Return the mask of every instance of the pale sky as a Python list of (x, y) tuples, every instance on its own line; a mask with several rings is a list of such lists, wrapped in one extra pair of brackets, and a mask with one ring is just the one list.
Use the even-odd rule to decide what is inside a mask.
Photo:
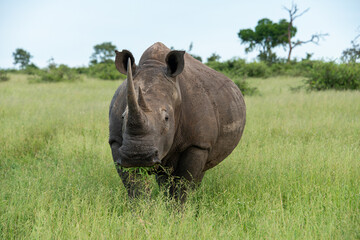
[[(40, 67), (46, 67), (50, 58), (54, 58), (56, 63), (62, 63), (71, 66), (86, 66), (93, 51), (93, 46), (100, 43), (111, 41), (119, 50), (128, 49), (133, 53), (137, 63), (145, 49), (159, 40), (169, 47), (187, 50), (193, 41), (193, 49), (191, 53), (202, 56), (204, 62), (214, 51), (221, 56), (221, 60), (227, 60), (234, 57), (240, 57), (251, 61), (257, 56), (257, 52), (246, 55), (244, 51), (246, 45), (241, 45), (237, 34), (240, 29), (255, 27), (258, 20), (266, 17), (277, 23), (281, 18), (288, 19), (288, 13), (284, 10), (283, 6), (291, 7), (292, 0), (254, 0), (250, 1), (222, 0), (184, 0), (180, 1), (162, 0), (127, 0), (102, 0), (98, 1), (86, 0), (0, 0), (0, 68), (9, 68), (14, 66), (12, 54), (16, 48), (24, 48), (34, 57), (30, 60)], [(360, 0), (299, 0), (295, 1), (300, 11), (310, 8), (307, 13), (295, 20), (294, 24), (298, 29), (295, 39), (308, 40), (313, 33), (326, 33), (330, 34), (319, 45), (307, 44), (294, 49), (293, 56), (302, 59), (307, 53), (314, 53), (313, 59), (335, 60), (339, 59), (343, 50), (351, 46), (351, 42), (360, 32)], [(276, 51), (279, 57), (286, 57), (287, 53), (281, 48)]]

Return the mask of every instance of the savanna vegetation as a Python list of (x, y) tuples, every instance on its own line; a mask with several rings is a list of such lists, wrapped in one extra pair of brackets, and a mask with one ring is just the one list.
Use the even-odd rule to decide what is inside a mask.
[(113, 164), (108, 143), (108, 106), (114, 91), (121, 81), (104, 81), (86, 77), (82, 81), (30, 84), (26, 75), (9, 73), (10, 80), (0, 84), (0, 146), (0, 239), (77, 239), (81, 238), (104, 239), (250, 239), (258, 238), (275, 239), (355, 239), (360, 237), (360, 164), (359, 160), (360, 152), (360, 91), (306, 91), (297, 87), (303, 85), (304, 77), (288, 77), (248, 78), (249, 87), (257, 87), (260, 94), (245, 97), (247, 108), (247, 124), (241, 142), (231, 155), (217, 167), (207, 172), (200, 188), (191, 194), (185, 204), (180, 210), (177, 204), (166, 199), (151, 176), (145, 177), (152, 194), (151, 198), (130, 201)]
[[(231, 78), (244, 94), (247, 108), (247, 121), (244, 134), (238, 146), (224, 162), (207, 172), (199, 190), (189, 193), (188, 201), (182, 206), (165, 197), (151, 176), (144, 174), (144, 180), (152, 195), (141, 199), (130, 201), (114, 166), (108, 142), (108, 107), (115, 90), (125, 77), (118, 72), (114, 65), (114, 52), (117, 48), (110, 41), (95, 45), (88, 66), (72, 67), (50, 60), (47, 67), (41, 69), (29, 60), (35, 58), (26, 50), (18, 48), (13, 54), (15, 69), (0, 69), (0, 239), (234, 239), (360, 239), (360, 233), (360, 62), (359, 36), (354, 39), (338, 61), (313, 60), (310, 53), (302, 59), (291, 59), (292, 48), (308, 43), (317, 43), (327, 34), (315, 34), (307, 40), (294, 40), (297, 30), (293, 21), (308, 11), (299, 12), (295, 4), (289, 11), (289, 20), (272, 21), (266, 18), (260, 20), (255, 28), (240, 29), (238, 35), (242, 43), (247, 45), (247, 51), (259, 51), (258, 59), (250, 62), (238, 57), (222, 61), (218, 54), (212, 53), (204, 63)], [(287, 59), (275, 55), (275, 47), (285, 47), (288, 51)], [(199, 61), (204, 60), (192, 52), (194, 46), (191, 42), (188, 52)]]
[[(249, 62), (237, 57), (220, 62), (221, 55), (213, 53), (207, 58), (205, 64), (214, 69), (223, 73), (232, 79), (245, 95), (251, 95), (260, 93), (255, 87), (250, 87), (247, 78), (252, 77), (265, 78), (277, 76), (301, 76), (307, 78), (302, 87), (311, 90), (319, 90), (334, 89), (341, 90), (350, 89), (355, 90), (360, 88), (360, 46), (358, 42), (359, 35), (350, 42), (352, 46), (344, 50), (341, 57), (341, 61), (334, 61), (312, 60), (312, 53), (307, 53), (304, 59), (291, 59), (291, 54), (294, 48), (308, 43), (319, 44), (320, 40), (329, 34), (313, 34), (309, 40), (294, 40), (298, 30), (294, 25), (294, 21), (308, 11), (299, 12), (296, 4), (292, 4), (291, 8), (283, 7), (289, 14), (289, 20), (281, 19), (275, 22), (267, 18), (260, 19), (254, 29), (240, 29), (238, 36), (242, 44), (246, 45), (245, 52), (259, 51), (257, 61)], [(88, 66), (71, 68), (63, 64), (56, 64), (53, 58), (49, 60), (49, 65), (45, 68), (41, 69), (29, 60), (34, 57), (27, 51), (18, 47), (13, 53), (14, 65), (19, 65), (19, 70), (14, 69), (2, 70), (0, 77), (1, 81), (6, 81), (6, 72), (18, 72), (27, 74), (30, 82), (58, 82), (62, 81), (73, 82), (81, 80), (83, 76), (107, 80), (117, 80), (124, 79), (124, 75), (120, 74), (114, 66), (115, 52), (118, 48), (109, 41), (94, 45)], [(278, 46), (288, 50), (288, 58), (283, 58), (276, 55), (275, 50)], [(187, 52), (201, 62), (201, 57), (193, 53), (193, 43), (191, 42)]]

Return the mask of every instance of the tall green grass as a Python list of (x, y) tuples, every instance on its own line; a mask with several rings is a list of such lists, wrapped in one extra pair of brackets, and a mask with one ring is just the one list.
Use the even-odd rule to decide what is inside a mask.
[(7, 239), (171, 239), (356, 239), (360, 236), (360, 93), (355, 91), (293, 92), (289, 89), (301, 85), (302, 78), (286, 78), (248, 79), (253, 87), (258, 87), (260, 94), (255, 96), (246, 96), (247, 112), (247, 123), (243, 137), (239, 145), (223, 163), (207, 172), (201, 186), (196, 192), (192, 192), (182, 209), (165, 199), (150, 176), (153, 191), (151, 198), (130, 202), (114, 167), (107, 142), (108, 134), (108, 105), (119, 82), (86, 79), (82, 82), (29, 84), (24, 75), (10, 75), (10, 81), (0, 83), (0, 239)]

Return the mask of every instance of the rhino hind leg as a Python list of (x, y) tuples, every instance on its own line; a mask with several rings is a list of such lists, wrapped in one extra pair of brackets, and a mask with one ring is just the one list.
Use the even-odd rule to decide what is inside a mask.
[(192, 146), (182, 153), (178, 161), (175, 171), (171, 175), (164, 173), (157, 175), (157, 181), (160, 187), (165, 187), (171, 197), (184, 203), (186, 199), (188, 190), (193, 189), (200, 185), (205, 172), (203, 171), (208, 157), (208, 152), (207, 150), (195, 147)]

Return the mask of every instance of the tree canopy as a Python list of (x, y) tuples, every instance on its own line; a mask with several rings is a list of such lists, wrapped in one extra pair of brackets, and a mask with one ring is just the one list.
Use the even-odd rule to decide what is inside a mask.
[(29, 64), (32, 57), (30, 53), (23, 49), (19, 48), (18, 47), (15, 51), (14, 53), (13, 51), (14, 65), (15, 65), (19, 64), (21, 69), (25, 69)]
[(94, 51), (90, 58), (92, 64), (100, 63), (105, 62), (112, 61), (115, 56), (115, 50), (117, 49), (115, 45), (114, 45), (110, 42), (103, 42), (105, 43), (98, 44), (93, 47)]
[[(277, 23), (272, 22), (269, 18), (263, 18), (258, 21), (257, 25), (254, 30), (250, 29), (241, 29), (238, 34), (242, 44), (247, 44), (246, 50), (245, 48), (246, 53), (250, 52), (256, 49), (261, 50), (258, 56), (260, 60), (265, 61), (271, 63), (276, 60), (276, 54), (271, 50), (278, 46), (286, 46), (288, 41), (287, 36), (289, 23), (284, 19), (282, 19)], [(297, 30), (296, 27), (291, 27), (291, 35), (295, 36)]]
[(221, 57), (221, 56), (215, 53), (214, 54), (213, 52), (211, 56), (207, 58), (207, 62), (209, 63), (210, 62), (219, 61)]

